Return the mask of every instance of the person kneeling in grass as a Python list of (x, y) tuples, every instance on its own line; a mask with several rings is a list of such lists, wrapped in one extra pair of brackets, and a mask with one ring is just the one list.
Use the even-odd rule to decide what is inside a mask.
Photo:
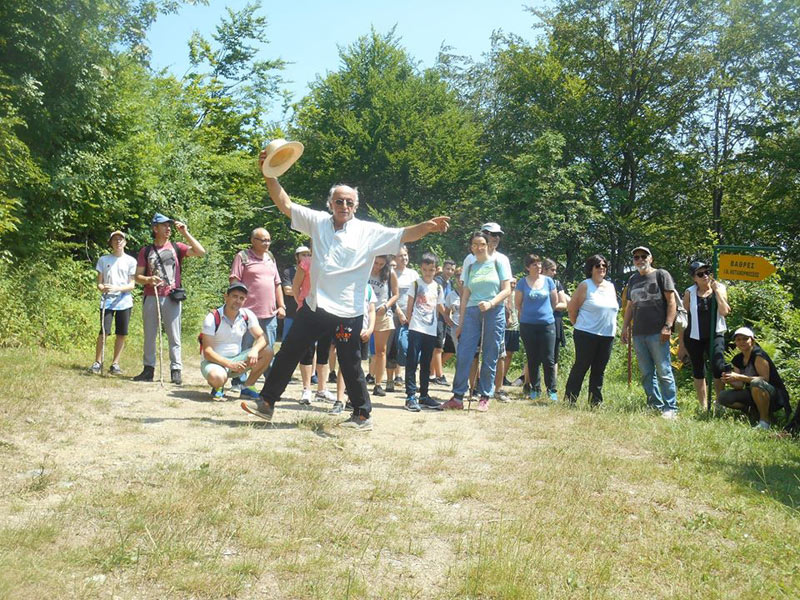
[[(253, 386), (260, 375), (268, 368), (274, 352), (267, 346), (267, 341), (258, 319), (253, 312), (243, 306), (247, 298), (248, 290), (244, 284), (236, 282), (229, 286), (225, 294), (225, 303), (220, 307), (210, 312), (204, 320), (202, 330), (202, 354), (201, 371), (204, 377), (212, 388), (211, 397), (216, 400), (224, 399), (224, 384), (230, 376), (237, 376), (241, 381), (249, 373), (240, 394), (242, 398), (258, 398), (259, 394)], [(242, 341), (248, 330), (254, 341), (249, 349), (242, 351)]]

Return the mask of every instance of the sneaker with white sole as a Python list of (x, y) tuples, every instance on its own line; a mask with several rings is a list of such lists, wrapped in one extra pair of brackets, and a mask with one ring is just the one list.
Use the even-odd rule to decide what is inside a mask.
[(114, 375), (121, 375), (122, 371), (119, 365), (115, 363), (113, 364), (112, 364), (108, 372), (109, 374)]
[(244, 386), (243, 383), (239, 377), (236, 377), (231, 380), (231, 386), (230, 390), (233, 392), (241, 392)]
[(342, 413), (344, 409), (344, 406), (342, 402), (338, 400), (336, 400), (331, 408), (328, 410), (328, 414), (333, 415), (337, 415)]
[(485, 396), (481, 396), (478, 402), (477, 411), (482, 412), (487, 412), (489, 409), (489, 397)]
[(499, 390), (495, 393), (495, 397), (498, 401), (499, 402), (503, 403), (507, 403), (511, 400), (510, 399), (507, 393), (503, 390)]
[(259, 398), (258, 400), (244, 401), (240, 403), (241, 408), (246, 412), (270, 422), (272, 421), (274, 410), (274, 406), (269, 404), (265, 399)]
[(260, 398), (260, 394), (255, 388), (255, 386), (251, 386), (249, 387), (242, 387), (240, 391), (240, 398), (245, 398), (249, 399), (256, 400)]
[(423, 409), (438, 410), (440, 411), (443, 410), (443, 405), (439, 402), (428, 395), (424, 395), (419, 397), (418, 403)]
[(672, 420), (677, 419), (678, 415), (677, 410), (672, 409), (668, 409), (663, 411), (662, 410), (661, 416), (665, 419)]
[(549, 400), (554, 403), (558, 403), (558, 396), (556, 391), (549, 391), (548, 394)]
[(211, 396), (212, 400), (217, 401), (221, 401), (225, 400), (225, 397), (223, 388), (211, 388)]
[(330, 390), (325, 389), (325, 390), (316, 392), (314, 397), (314, 401), (319, 402), (325, 402), (332, 403), (336, 400), (336, 396), (329, 391)]
[(339, 424), (340, 427), (360, 431), (372, 431), (373, 427), (373, 423), (371, 417), (366, 417), (362, 415), (357, 415), (353, 414), (349, 419)]
[(93, 374), (97, 374), (98, 375), (102, 373), (102, 367), (100, 363), (98, 362), (94, 362), (88, 369), (89, 372)]
[(420, 412), (421, 408), (415, 396), (408, 396), (405, 402), (405, 407), (407, 411), (414, 412)]
[(306, 406), (310, 405), (313, 395), (311, 389), (304, 389), (300, 398), (299, 403)]

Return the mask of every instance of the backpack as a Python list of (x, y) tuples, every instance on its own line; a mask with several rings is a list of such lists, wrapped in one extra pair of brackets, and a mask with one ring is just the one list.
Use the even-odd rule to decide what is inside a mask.
[[(418, 284), (419, 279), (414, 281), (414, 301), (412, 304), (411, 312), (406, 316), (410, 324), (413, 314), (419, 287)], [(439, 293), (443, 291), (441, 285), (438, 281), (435, 280), (431, 283), (435, 283), (437, 287), (437, 297), (438, 299)], [(436, 319), (438, 312), (437, 308), (434, 308), (434, 319)]]
[[(211, 315), (213, 313), (215, 326), (214, 329), (214, 333), (215, 335), (220, 326), (222, 317), (218, 307), (211, 311)], [(204, 333), (200, 332), (197, 337), (199, 345), (199, 352), (202, 356), (203, 348), (203, 334)], [(243, 317), (246, 324), (249, 329), (249, 318), (246, 312), (239, 312)]]
[[(237, 253), (240, 258), (243, 267), (247, 266), (249, 262), (248, 249), (243, 249)], [(277, 270), (277, 262), (272, 252), (268, 250), (267, 254), (275, 264)]]

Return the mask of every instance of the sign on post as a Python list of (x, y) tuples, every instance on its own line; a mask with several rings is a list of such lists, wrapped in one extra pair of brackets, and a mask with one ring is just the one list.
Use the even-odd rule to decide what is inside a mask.
[(717, 275), (719, 279), (751, 281), (761, 281), (776, 271), (775, 266), (761, 256), (736, 254), (720, 254)]

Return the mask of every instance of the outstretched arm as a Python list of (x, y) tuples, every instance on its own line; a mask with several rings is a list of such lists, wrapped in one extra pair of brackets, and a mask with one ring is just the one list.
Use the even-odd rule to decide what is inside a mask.
[(402, 238), (402, 243), (407, 243), (416, 241), (429, 234), (437, 232), (443, 233), (448, 230), (450, 217), (446, 216), (440, 216), (418, 224), (404, 228)]
[[(291, 209), (292, 203), (288, 195), (279, 183), (277, 178), (268, 177), (264, 177), (270, 197), (279, 210), (287, 217), (291, 219)], [(266, 150), (262, 150), (259, 156), (259, 169), (260, 171), (266, 156)]]

